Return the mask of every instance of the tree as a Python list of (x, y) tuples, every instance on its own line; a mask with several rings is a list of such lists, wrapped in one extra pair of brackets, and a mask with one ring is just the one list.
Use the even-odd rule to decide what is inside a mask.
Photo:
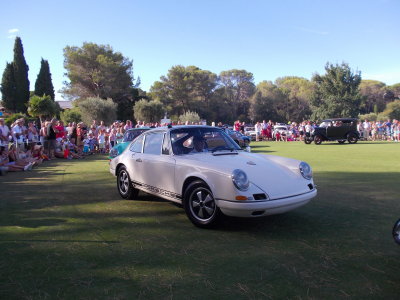
[(373, 112), (376, 105), (377, 111), (381, 111), (385, 108), (386, 102), (384, 98), (385, 90), (386, 92), (386, 87), (385, 83), (379, 81), (373, 80), (362, 80), (360, 84), (360, 93), (363, 97), (362, 102), (360, 106), (360, 112), (367, 114)]
[(51, 76), (49, 65), (48, 61), (42, 58), (41, 61), (41, 67), (35, 83), (35, 89), (34, 94), (39, 96), (48, 95), (53, 100), (55, 100), (55, 94)]
[(15, 82), (16, 90), (16, 111), (21, 112), (27, 112), (27, 105), (29, 101), (30, 96), (30, 92), (29, 88), (30, 84), (28, 77), (29, 68), (25, 60), (23, 46), (20, 38), (16, 36), (14, 47), (14, 56), (13, 65)]
[(281, 111), (279, 111), (280, 104), (284, 103), (286, 98), (283, 92), (275, 85), (269, 81), (263, 81), (257, 85), (255, 94), (252, 97), (250, 101), (249, 118), (254, 122), (264, 120), (272, 120), (280, 122), (283, 121), (288, 121), (283, 117), (284, 113)]
[(161, 76), (160, 81), (156, 81), (151, 88), (151, 97), (162, 102), (165, 106), (170, 115), (178, 116), (191, 109), (201, 112), (202, 115), (208, 117), (213, 114), (210, 106), (217, 83), (217, 75), (209, 71), (201, 69), (195, 66), (186, 66), (178, 65), (171, 68), (166, 76)]
[(388, 103), (385, 109), (382, 113), (382, 115), (387, 116), (387, 118), (391, 119), (395, 119), (400, 120), (400, 100), (395, 100), (395, 101)]
[(335, 65), (327, 63), (325, 67), (326, 74), (324, 75), (315, 74), (312, 79), (316, 86), (311, 98), (312, 116), (313, 119), (321, 119), (337, 117), (357, 117), (362, 97), (359, 91), (359, 86), (361, 82), (361, 73), (359, 72), (353, 73), (348, 64), (344, 63)]
[(391, 86), (388, 87), (393, 93), (395, 97), (395, 99), (400, 99), (400, 83), (396, 83), (398, 84), (395, 84)]
[(104, 99), (94, 97), (90, 97), (79, 101), (78, 106), (81, 112), (82, 120), (85, 124), (91, 124), (93, 120), (105, 121), (105, 124), (109, 124), (113, 123), (116, 119), (117, 115), (117, 104), (112, 101), (112, 99), (102, 100)]
[(234, 111), (236, 118), (243, 119), (247, 118), (250, 104), (250, 97), (254, 94), (255, 90), (254, 79), (253, 74), (244, 70), (233, 69), (233, 70), (224, 71), (220, 73), (219, 78), (219, 84), (224, 90), (224, 95), (230, 105), (233, 106)]
[(287, 77), (278, 78), (275, 82), (276, 86), (280, 89), (285, 96), (286, 99), (281, 103), (279, 103), (277, 109), (283, 112), (282, 117), (287, 121), (302, 121), (309, 118), (311, 111), (309, 101), (311, 97), (314, 88), (312, 83), (308, 80), (304, 78), (298, 77), (289, 76)]
[(160, 101), (156, 100), (148, 101), (144, 99), (142, 99), (135, 103), (134, 108), (134, 116), (136, 120), (140, 120), (141, 121), (154, 123), (156, 122), (160, 122), (160, 121), (163, 116), (165, 112), (165, 109), (163, 105)]
[(135, 100), (133, 89), (138, 87), (140, 81), (138, 80), (134, 86), (133, 67), (133, 62), (124, 56), (120, 52), (116, 52), (108, 45), (98, 45), (94, 43), (84, 43), (82, 47), (68, 46), (64, 48), (64, 65), (69, 82), (64, 82), (65, 86), (62, 92), (64, 95), (73, 99), (93, 97), (104, 99), (111, 98), (114, 102), (118, 104), (118, 117), (123, 120), (126, 114), (131, 115), (133, 105)]
[(28, 112), (31, 116), (38, 117), (40, 118), (41, 122), (43, 122), (45, 118), (49, 118), (53, 117), (59, 113), (60, 109), (59, 104), (52, 100), (50, 96), (48, 95), (42, 96), (40, 96), (35, 95), (30, 98), (28, 108)]
[(1, 91), (2, 95), (2, 101), (3, 105), (6, 109), (11, 111), (13, 112), (17, 112), (17, 103), (16, 86), (14, 74), (14, 68), (12, 63), (7, 63), (5, 69), (3, 73), (0, 91)]

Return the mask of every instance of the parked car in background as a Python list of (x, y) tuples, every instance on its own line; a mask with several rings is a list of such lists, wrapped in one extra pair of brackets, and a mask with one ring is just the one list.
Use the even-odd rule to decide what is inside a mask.
[(291, 136), (290, 126), (287, 126), (289, 125), (279, 123), (279, 125), (274, 125), (272, 134), (272, 138), (276, 140), (277, 134), (278, 131), (281, 137), (284, 136), (288, 137)]
[(256, 139), (256, 132), (255, 127), (251, 126), (249, 127), (245, 127), (244, 130), (244, 135), (248, 136), (253, 141), (257, 140)]
[(337, 141), (342, 144), (347, 141), (351, 144), (356, 143), (360, 137), (357, 128), (357, 119), (353, 118), (335, 118), (323, 120), (319, 126), (315, 128), (311, 134), (306, 135), (304, 142), (309, 145), (313, 140), (316, 145), (320, 145), (322, 141)]
[(157, 128), (143, 133), (130, 144), (129, 148), (110, 162), (110, 171), (116, 178), (116, 188), (123, 199), (136, 199), (139, 190), (181, 204), (191, 222), (198, 227), (211, 227), (217, 224), (223, 215), (242, 217), (257, 217), (287, 212), (304, 205), (318, 194), (313, 181), (312, 169), (307, 163), (292, 159), (270, 155), (251, 153), (242, 150), (223, 129), (209, 126), (177, 126), (171, 128), (165, 127)]
[(124, 136), (122, 142), (116, 145), (112, 148), (110, 150), (109, 157), (110, 159), (114, 158), (122, 153), (130, 143), (131, 142), (137, 137), (144, 132), (150, 129), (149, 127), (142, 127), (140, 128), (134, 128), (127, 130), (124, 134)]
[(394, 239), (394, 241), (398, 244), (400, 244), (400, 218), (394, 225), (392, 231), (392, 235)]
[(240, 132), (229, 129), (225, 129), (225, 130), (234, 141), (242, 148), (248, 147), (251, 141), (249, 137), (244, 135)]

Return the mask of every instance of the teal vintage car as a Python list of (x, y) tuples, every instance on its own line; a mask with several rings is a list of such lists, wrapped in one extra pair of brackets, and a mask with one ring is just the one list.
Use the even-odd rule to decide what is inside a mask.
[(134, 128), (127, 130), (124, 134), (123, 139), (121, 143), (119, 143), (112, 148), (111, 149), (109, 154), (109, 158), (112, 159), (116, 157), (122, 153), (127, 147), (130, 143), (132, 141), (141, 134), (146, 131), (150, 129), (149, 127), (142, 127), (140, 128)]

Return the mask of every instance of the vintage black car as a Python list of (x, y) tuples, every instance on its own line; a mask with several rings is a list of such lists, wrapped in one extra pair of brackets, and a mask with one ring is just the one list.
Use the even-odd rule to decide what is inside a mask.
[(357, 119), (351, 118), (335, 118), (323, 120), (321, 124), (317, 127), (311, 133), (307, 133), (304, 142), (309, 145), (313, 140), (316, 145), (320, 145), (322, 141), (337, 141), (342, 144), (347, 141), (351, 144), (357, 143), (358, 139), (360, 138), (359, 134), (357, 130)]

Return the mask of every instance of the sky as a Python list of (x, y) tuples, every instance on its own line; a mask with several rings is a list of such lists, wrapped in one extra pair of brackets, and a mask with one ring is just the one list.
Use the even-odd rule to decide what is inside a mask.
[(73, 0), (64, 1), (52, 0), (19, 0), (14, 1), (2, 1), (0, 13), (0, 75), (2, 75), (7, 62), (12, 62), (15, 36), (21, 37), (25, 58), (29, 67), (30, 87), (32, 91), (40, 68), (41, 57), (48, 60), (56, 93), (56, 100), (63, 100), (59, 91), (67, 79), (65, 75), (63, 49), (67, 46), (82, 46), (85, 41), (109, 46), (133, 61), (134, 76), (141, 79), (140, 88), (146, 91), (175, 65), (193, 65), (216, 74), (231, 69), (243, 69), (253, 74), (255, 85), (264, 80), (273, 81), (282, 76), (298, 76), (310, 79), (314, 73), (324, 74), (327, 61), (334, 64), (345, 62), (355, 71), (361, 71), (362, 78), (382, 81), (388, 85), (400, 83), (400, 39), (399, 30), (400, 0), (324, 0), (197, 0), (153, 0), (141, 1), (131, 0), (97, 1)]

